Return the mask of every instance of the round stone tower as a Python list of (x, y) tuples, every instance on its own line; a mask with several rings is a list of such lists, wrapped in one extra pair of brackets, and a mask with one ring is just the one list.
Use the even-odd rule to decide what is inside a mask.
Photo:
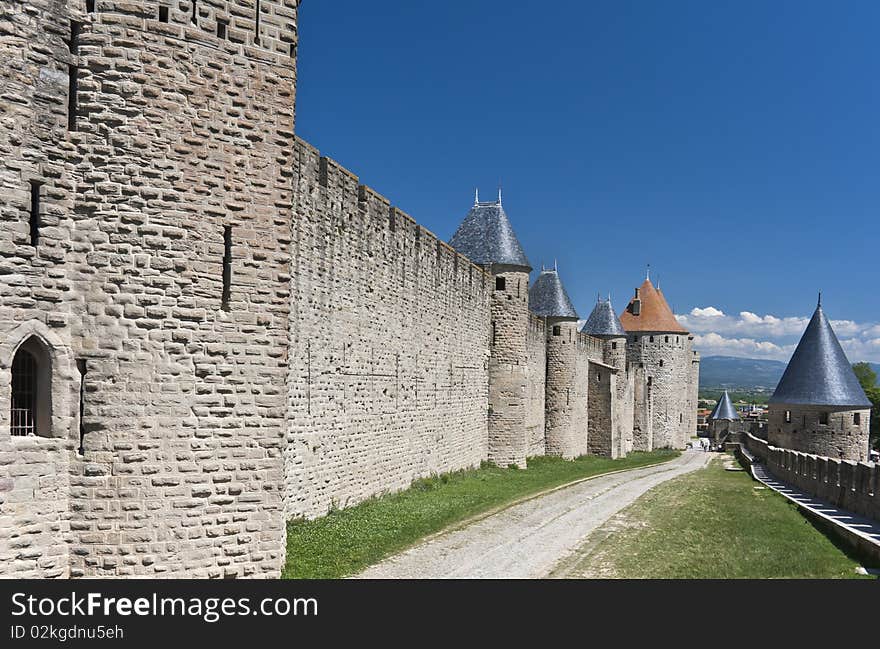
[(58, 457), (56, 475), (70, 476), (69, 503), (59, 481), (49, 498), (64, 505), (64, 522), (53, 521), (52, 547), (69, 551), (69, 565), (56, 573), (63, 576), (278, 577), (284, 560), (283, 463), (286, 363), (288, 327), (297, 18), (297, 0), (35, 0), (4, 5), (2, 80), (9, 83), (0, 134), (0, 185), (4, 189), (2, 240), (20, 252), (21, 273), (0, 279), (0, 346), (15, 348), (28, 331), (41, 379), (39, 413), (45, 439), (69, 447), (70, 469)]
[[(647, 276), (621, 315), (620, 320), (629, 337), (627, 347), (628, 359), (632, 366), (644, 371), (645, 388), (654, 404), (651, 410), (653, 441), (650, 448), (683, 448), (691, 435), (695, 434), (690, 425), (694, 420), (690, 413), (695, 376), (693, 364), (692, 339), (689, 334), (678, 322), (660, 290), (655, 288)], [(636, 440), (637, 449), (645, 447)]]
[(477, 196), (471, 209), (449, 242), (451, 246), (474, 262), (483, 265), (492, 276), (489, 378), (488, 460), (500, 466), (512, 465), (525, 468), (528, 449), (526, 422), (528, 376), (528, 357), (526, 344), (529, 324), (529, 275), (531, 268), (503, 207), (500, 189), (497, 201), (481, 202)]
[(586, 407), (586, 394), (578, 392), (577, 370), (578, 316), (562, 283), (556, 268), (543, 270), (529, 291), (529, 307), (532, 312), (546, 320), (546, 339), (545, 446), (546, 454), (560, 456), (569, 459), (587, 454), (588, 449), (587, 420)]
[(729, 396), (726, 389), (708, 418), (708, 431), (713, 444), (716, 445), (721, 444), (731, 431), (736, 430), (740, 430), (739, 425), (741, 421), (739, 416)]
[(820, 301), (769, 403), (768, 442), (775, 446), (838, 459), (862, 461), (867, 459), (869, 448), (871, 403), (865, 394), (822, 308)]
[(627, 357), (626, 332), (614, 312), (610, 297), (606, 300), (599, 297), (591, 314), (581, 329), (581, 333), (600, 339), (603, 346), (603, 360), (605, 364), (616, 369), (615, 383), (615, 392), (616, 414), (610, 447), (611, 457), (621, 457), (633, 450), (633, 423), (634, 409), (633, 378)]

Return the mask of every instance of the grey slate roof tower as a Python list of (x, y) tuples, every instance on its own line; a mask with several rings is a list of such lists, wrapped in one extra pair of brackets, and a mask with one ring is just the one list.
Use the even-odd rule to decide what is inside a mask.
[(451, 246), (477, 264), (486, 265), (499, 265), (526, 268), (530, 271), (531, 266), (503, 208), (500, 193), (497, 201), (483, 202), (477, 200), (449, 241)]
[(865, 394), (831, 326), (822, 309), (820, 301), (769, 403), (808, 405), (843, 406), (870, 408), (872, 404)]
[(541, 273), (529, 291), (529, 308), (535, 314), (542, 317), (557, 318), (578, 318), (577, 312), (573, 306), (558, 275), (558, 271), (554, 269), (543, 269)]
[(503, 208), (500, 189), (497, 201), (481, 202), (477, 194), (473, 205), (449, 242), (454, 249), (485, 269), (492, 275), (489, 300), (490, 314), (489, 402), (487, 459), (500, 466), (516, 466), (526, 469), (530, 438), (527, 420), (529, 373), (527, 341), (530, 329), (528, 294), (530, 265)]
[(732, 403), (732, 402), (726, 389), (709, 416), (709, 420), (726, 420), (735, 421), (740, 419), (736, 410)]
[(776, 447), (841, 460), (859, 462), (867, 460), (869, 446), (871, 405), (822, 309), (820, 301), (769, 403), (767, 438), (769, 444)]
[(597, 337), (626, 337), (626, 333), (613, 309), (610, 298), (606, 300), (599, 297), (597, 303), (589, 317), (581, 329), (581, 332)]

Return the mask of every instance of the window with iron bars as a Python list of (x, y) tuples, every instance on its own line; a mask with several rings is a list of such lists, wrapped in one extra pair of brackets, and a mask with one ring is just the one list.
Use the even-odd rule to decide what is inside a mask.
[(37, 363), (33, 355), (24, 349), (18, 351), (13, 361), (12, 370), (11, 435), (17, 436), (37, 435), (36, 426), (37, 372)]

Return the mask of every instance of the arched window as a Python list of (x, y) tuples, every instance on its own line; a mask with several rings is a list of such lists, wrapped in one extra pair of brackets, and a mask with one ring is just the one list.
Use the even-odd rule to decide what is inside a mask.
[(11, 369), (12, 386), (11, 399), (11, 435), (16, 436), (36, 435), (51, 436), (51, 359), (45, 346), (38, 338), (32, 336), (21, 345), (14, 356)]

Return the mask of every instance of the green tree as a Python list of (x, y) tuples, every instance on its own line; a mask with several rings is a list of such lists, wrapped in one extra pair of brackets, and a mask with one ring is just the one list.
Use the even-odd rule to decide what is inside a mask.
[(874, 449), (880, 450), (880, 387), (872, 387), (865, 390), (866, 395), (872, 403), (871, 418), (871, 444)]
[(866, 395), (872, 404), (871, 419), (871, 440), (873, 448), (880, 450), (880, 387), (876, 386), (877, 375), (868, 363), (863, 362), (853, 364), (853, 369)]
[(862, 387), (866, 392), (870, 389), (875, 388), (877, 377), (876, 373), (867, 362), (859, 362), (852, 365), (853, 369)]

